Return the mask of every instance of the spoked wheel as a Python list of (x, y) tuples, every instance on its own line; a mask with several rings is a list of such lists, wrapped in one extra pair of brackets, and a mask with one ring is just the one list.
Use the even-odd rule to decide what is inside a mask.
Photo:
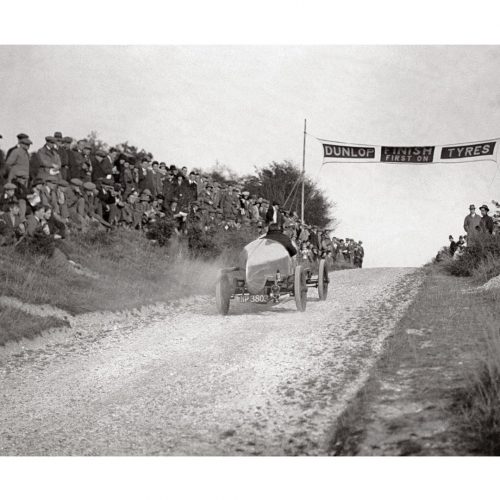
[(227, 315), (229, 310), (231, 293), (230, 281), (226, 274), (221, 274), (218, 279), (216, 285), (216, 303), (217, 311), (222, 315)]
[(328, 274), (328, 270), (325, 259), (322, 259), (319, 264), (318, 279), (318, 290), (319, 300), (322, 301), (326, 300), (328, 292), (329, 278)]
[(305, 311), (307, 302), (307, 290), (306, 275), (306, 271), (300, 264), (295, 268), (294, 287), (294, 293), (296, 306), (298, 311)]

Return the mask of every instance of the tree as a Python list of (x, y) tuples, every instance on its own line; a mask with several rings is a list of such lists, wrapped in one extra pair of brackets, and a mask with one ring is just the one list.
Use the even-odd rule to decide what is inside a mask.
[[(262, 196), (271, 202), (277, 201), (282, 209), (296, 212), (301, 215), (301, 185), (302, 173), (298, 166), (292, 162), (286, 160), (282, 162), (272, 162), (266, 167), (260, 169), (256, 168), (256, 174), (252, 176), (247, 176), (242, 179), (245, 187), (250, 193)], [(304, 216), (306, 223), (322, 227), (335, 226), (336, 220), (332, 213), (335, 206), (327, 197), (317, 184), (306, 176), (304, 186), (305, 211)]]
[(213, 180), (220, 183), (231, 184), (237, 183), (240, 179), (240, 176), (233, 170), (228, 166), (216, 160), (215, 164), (209, 172), (210, 175)]
[(108, 148), (108, 144), (98, 138), (98, 134), (97, 131), (93, 130), (87, 135), (86, 142), (90, 145), (91, 149), (91, 154), (94, 155), (98, 150), (103, 149), (107, 150)]

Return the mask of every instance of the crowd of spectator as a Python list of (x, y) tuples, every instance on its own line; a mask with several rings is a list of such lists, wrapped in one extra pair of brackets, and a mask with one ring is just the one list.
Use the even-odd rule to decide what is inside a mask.
[(138, 157), (115, 148), (94, 150), (87, 140), (75, 140), (57, 132), (45, 138), (45, 145), (30, 155), (31, 139), (26, 133), (17, 134), (18, 143), (5, 153), (0, 148), (0, 245), (16, 245), (23, 239), (41, 232), (58, 240), (67, 238), (74, 231), (85, 231), (96, 225), (108, 229), (119, 227), (146, 232), (159, 220), (171, 221), (174, 234), (181, 238), (193, 231), (204, 233), (238, 230), (243, 227), (253, 227), (259, 235), (264, 233), (270, 222), (277, 223), (295, 244), (302, 258), (312, 260), (328, 255), (334, 260), (340, 259), (358, 267), (362, 266), (364, 254), (362, 243), (349, 238), (341, 239), (330, 236), (330, 230), (301, 222), (296, 212), (283, 210), (278, 203), (249, 192), (241, 183), (217, 182), (208, 173), (155, 161), (149, 154)]
[[(489, 214), (490, 210), (486, 203), (479, 207), (481, 215), (476, 212), (476, 206), (472, 203), (469, 207), (469, 212), (466, 216), (463, 223), (464, 235), (459, 235), (458, 240), (453, 237), (453, 235), (449, 235), (449, 245), (440, 252), (437, 257), (439, 260), (443, 253), (447, 253), (456, 261), (463, 253), (466, 247), (473, 245), (483, 235), (488, 235), (500, 234), (500, 210), (492, 218)], [(500, 204), (494, 201), (492, 203), (498, 208), (500, 208)]]

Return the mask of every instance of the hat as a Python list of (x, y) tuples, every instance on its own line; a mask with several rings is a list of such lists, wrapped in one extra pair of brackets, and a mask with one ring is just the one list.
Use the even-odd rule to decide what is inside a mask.
[(69, 184), (66, 180), (62, 179), (61, 179), (57, 181), (56, 180), (56, 184), (59, 186), (64, 187), (68, 187), (69, 185)]
[(9, 182), (4, 185), (4, 189), (8, 190), (11, 189), (16, 189), (16, 186), (12, 183)]
[(53, 137), (56, 139), (61, 139), (62, 141), (63, 137), (62, 132), (55, 132)]
[(469, 209), (475, 209), (476, 208), (474, 204), (471, 204), (469, 207)]
[(30, 145), (32, 144), (32, 141), (28, 138), (26, 137), (19, 140), (19, 141), (21, 144)]
[(45, 183), (44, 179), (40, 178), (36, 178), (33, 183), (33, 187), (34, 186), (40, 185)]
[(70, 180), (70, 183), (75, 186), (81, 186), (83, 185), (83, 181), (82, 180), (77, 178), (74, 178)]
[(146, 194), (145, 195), (144, 193), (140, 195), (140, 201), (148, 201), (150, 200), (150, 196)]
[(52, 136), (46, 136), (45, 139), (46, 142), (54, 144), (55, 142), (56, 144), (56, 139)]
[(242, 193), (240, 194), (248, 196), (250, 195), (249, 191), (242, 191)]
[(171, 202), (178, 202), (178, 198), (177, 197), (173, 197), (171, 200)]
[(101, 185), (112, 186), (114, 183), (111, 179), (105, 178), (101, 180)]
[(18, 133), (20, 134), (16, 134), (18, 135), (16, 136), (18, 140), (26, 139), (29, 138), (28, 134), (22, 133)]
[(73, 138), (72, 138), (68, 136), (66, 136), (65, 138), (64, 136), (63, 142), (66, 143), (71, 143), (73, 142)]
[(489, 210), (488, 206), (487, 205), (483, 205), (478, 209), (482, 210), (483, 209), (488, 212)]
[(104, 157), (102, 158), (106, 157), (107, 153), (106, 152), (102, 150), (98, 150), (95, 154), (97, 156)]
[(91, 149), (91, 148), (90, 144), (83, 140), (82, 142), (85, 144), (82, 145), (82, 149)]
[(191, 204), (193, 206), (198, 206), (198, 207), (200, 206), (199, 202), (195, 200), (196, 201), (192, 201)]
[(142, 194), (145, 194), (151, 196), (151, 191), (147, 188), (143, 190)]

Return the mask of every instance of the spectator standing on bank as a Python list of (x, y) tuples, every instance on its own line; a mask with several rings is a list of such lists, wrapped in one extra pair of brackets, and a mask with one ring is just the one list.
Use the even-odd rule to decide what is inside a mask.
[(479, 226), (481, 231), (479, 232), (492, 234), (494, 229), (494, 223), (493, 218), (489, 216), (488, 211), (489, 213), (489, 209), (487, 205), (482, 205), (480, 208), (481, 214), (481, 218)]
[(98, 150), (95, 155), (95, 161), (92, 166), (93, 167), (92, 174), (91, 178), (94, 183), (100, 180), (105, 179), (111, 179), (111, 176), (113, 167), (112, 162), (110, 158), (104, 150)]
[(5, 163), (5, 167), (8, 173), (7, 182), (11, 183), (13, 179), (17, 178), (19, 182), (23, 183), (23, 185), (27, 186), (29, 178), (30, 164), (29, 148), (32, 142), (29, 138), (23, 138), (18, 141), (19, 142), (17, 146), (10, 150), (10, 153)]
[(266, 214), (266, 223), (268, 224), (272, 223), (277, 224), (281, 229), (283, 225), (283, 216), (281, 212), (279, 207), (279, 203), (277, 201), (273, 201)]
[(38, 150), (37, 155), (39, 162), (39, 167), (38, 176), (44, 179), (51, 177), (55, 179), (60, 179), (61, 160), (56, 148), (56, 139), (52, 136), (47, 136), (45, 139), (46, 142), (44, 146)]
[(481, 217), (477, 214), (475, 212), (476, 209), (474, 204), (471, 204), (469, 208), (469, 214), (465, 218), (463, 227), (467, 234), (467, 238), (469, 243), (476, 238), (479, 233), (479, 228)]
[(58, 153), (61, 159), (61, 175), (62, 179), (67, 180), (73, 178), (69, 176), (70, 165), (71, 147), (73, 140), (71, 137), (67, 136), (62, 139), (58, 144)]

